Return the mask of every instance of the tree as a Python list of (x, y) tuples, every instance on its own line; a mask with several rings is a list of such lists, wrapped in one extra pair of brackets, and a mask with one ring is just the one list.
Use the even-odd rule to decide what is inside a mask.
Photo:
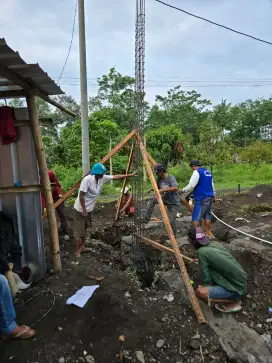
[(167, 167), (168, 163), (175, 164), (182, 160), (183, 146), (185, 139), (180, 129), (175, 125), (167, 125), (153, 130), (149, 130), (146, 134), (147, 145), (152, 155), (156, 160), (161, 162)]
[[(132, 129), (135, 125), (136, 118), (135, 105), (135, 94), (134, 90), (135, 78), (125, 75), (124, 76), (117, 72), (115, 68), (111, 68), (108, 75), (104, 75), (97, 80), (98, 84), (98, 91), (97, 96), (89, 98), (89, 109), (91, 112), (99, 110), (107, 109), (110, 114), (110, 119), (115, 122), (121, 127), (126, 129), (127, 131)], [(147, 113), (148, 107), (148, 103), (145, 103), (145, 113)]]
[(148, 127), (152, 129), (161, 126), (174, 124), (181, 128), (184, 134), (189, 133), (193, 135), (195, 141), (197, 141), (196, 132), (198, 125), (204, 121), (205, 121), (209, 113), (207, 107), (211, 105), (210, 101), (206, 99), (202, 99), (200, 94), (193, 90), (188, 92), (182, 90), (180, 85), (170, 90), (165, 97), (157, 95), (155, 99), (156, 103), (151, 109), (148, 120)]
[(210, 120), (198, 126), (198, 134), (200, 142), (194, 150), (196, 153), (193, 159), (201, 159), (202, 163), (208, 165), (212, 168), (215, 164), (219, 167), (225, 163), (231, 161), (232, 155), (231, 151), (232, 149), (227, 137), (228, 136), (224, 136), (223, 130), (217, 125), (212, 121)]
[(56, 108), (52, 116), (55, 124), (59, 125), (63, 125), (64, 124), (68, 126), (71, 126), (75, 121), (75, 120), (79, 119), (81, 114), (80, 110), (80, 106), (79, 104), (72, 96), (68, 95), (60, 95), (55, 97), (55, 100), (68, 109), (72, 111), (76, 114), (76, 117), (73, 117)]
[(272, 146), (271, 144), (267, 144), (262, 141), (259, 140), (244, 149), (241, 154), (241, 159), (246, 162), (247, 162), (252, 165), (252, 168), (253, 176), (255, 176), (256, 172), (261, 166), (262, 164), (267, 163), (271, 163), (272, 161)]

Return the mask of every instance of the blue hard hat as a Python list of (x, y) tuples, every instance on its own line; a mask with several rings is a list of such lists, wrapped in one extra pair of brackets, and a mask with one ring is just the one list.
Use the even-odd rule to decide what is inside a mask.
[(95, 163), (97, 164), (94, 164), (91, 170), (90, 175), (103, 175), (106, 171), (106, 169), (103, 164), (99, 163)]

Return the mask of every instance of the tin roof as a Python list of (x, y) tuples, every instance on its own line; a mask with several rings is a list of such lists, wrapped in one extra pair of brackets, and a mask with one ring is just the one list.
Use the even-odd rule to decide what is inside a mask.
[[(19, 53), (11, 49), (7, 44), (4, 38), (0, 38), (0, 75), (1, 73), (1, 68), (7, 69), (16, 75), (20, 77), (23, 81), (27, 81), (32, 87), (37, 89), (43, 92), (46, 96), (54, 95), (65, 94), (56, 83), (49, 77), (47, 73), (42, 70), (38, 64), (28, 64), (20, 57)], [(10, 81), (5, 78), (0, 76), (0, 98), (1, 96), (1, 92), (16, 91), (22, 90), (22, 87), (19, 86)]]

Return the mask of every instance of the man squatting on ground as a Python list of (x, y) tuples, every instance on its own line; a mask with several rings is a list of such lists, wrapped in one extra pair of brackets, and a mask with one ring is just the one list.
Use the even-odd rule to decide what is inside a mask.
[(91, 213), (95, 206), (96, 200), (101, 193), (103, 184), (111, 180), (119, 180), (124, 179), (127, 177), (132, 177), (137, 175), (135, 173), (124, 175), (105, 175), (106, 170), (103, 164), (97, 162), (92, 168), (90, 174), (84, 177), (81, 182), (78, 195), (74, 205), (75, 213), (75, 227), (74, 229), (76, 241), (76, 257), (80, 257), (80, 253), (87, 250), (85, 244), (86, 234), (86, 230), (91, 227)]
[(192, 214), (192, 222), (195, 227), (199, 226), (202, 219), (204, 220), (205, 230), (206, 236), (211, 237), (211, 218), (212, 204), (215, 198), (215, 190), (214, 186), (213, 177), (210, 171), (203, 167), (199, 160), (194, 160), (190, 162), (190, 166), (193, 172), (188, 185), (182, 189), (181, 193), (186, 193), (194, 190), (194, 208)]
[[(154, 168), (154, 172), (156, 173), (157, 177), (157, 185), (159, 189), (160, 194), (162, 195), (162, 199), (164, 204), (167, 208), (168, 215), (171, 225), (173, 231), (176, 237), (176, 217), (178, 209), (180, 205), (180, 200), (178, 192), (178, 185), (176, 179), (173, 175), (167, 173), (166, 169), (163, 164), (157, 163)], [(156, 196), (150, 198), (148, 202), (147, 207), (146, 213), (143, 219), (144, 223), (148, 223), (151, 217), (153, 211), (156, 204), (158, 204), (157, 198)], [(149, 192), (153, 191), (152, 188)]]
[(203, 279), (204, 285), (197, 288), (197, 295), (201, 298), (208, 301), (210, 306), (210, 301), (217, 302), (216, 309), (222, 312), (227, 313), (237, 312), (241, 310), (241, 299), (245, 296), (247, 289), (247, 275), (240, 264), (237, 261), (223, 245), (217, 242), (210, 242), (208, 236), (207, 238), (200, 227), (193, 227), (188, 231), (189, 239), (191, 243), (197, 251), (197, 257)]
[(27, 339), (31, 338), (35, 336), (35, 330), (34, 330), (27, 326), (21, 326), (17, 325), (16, 320), (16, 316), (13, 304), (12, 299), (10, 288), (7, 280), (4, 275), (0, 275), (0, 334), (1, 338)]

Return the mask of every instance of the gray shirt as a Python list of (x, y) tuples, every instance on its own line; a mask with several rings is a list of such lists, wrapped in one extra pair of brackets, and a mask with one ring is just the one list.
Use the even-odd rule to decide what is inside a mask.
[[(177, 190), (174, 192), (166, 192), (162, 194), (162, 198), (165, 205), (170, 205), (168, 206), (174, 205), (179, 206), (180, 204), (180, 198)], [(160, 179), (158, 185), (159, 189), (161, 189), (173, 187), (178, 187), (178, 185), (176, 179), (173, 175), (169, 175), (165, 178)]]

